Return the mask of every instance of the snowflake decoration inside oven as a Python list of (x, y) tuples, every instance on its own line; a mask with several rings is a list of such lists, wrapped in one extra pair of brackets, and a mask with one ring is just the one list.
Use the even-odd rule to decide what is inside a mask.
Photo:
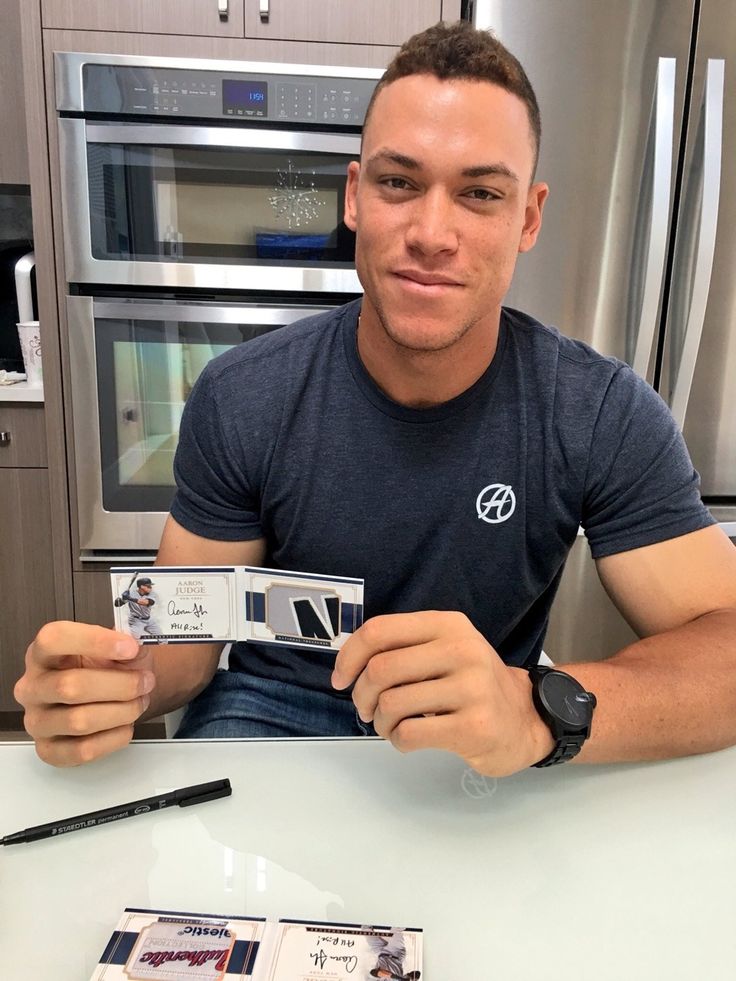
[(287, 169), (278, 171), (274, 192), (268, 199), (275, 213), (277, 219), (287, 219), (289, 229), (300, 227), (319, 217), (320, 211), (327, 202), (321, 197), (313, 181), (301, 171), (294, 167), (289, 159)]

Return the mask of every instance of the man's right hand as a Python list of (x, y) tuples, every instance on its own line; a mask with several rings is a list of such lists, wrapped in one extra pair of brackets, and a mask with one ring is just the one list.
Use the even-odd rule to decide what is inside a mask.
[(148, 707), (155, 680), (151, 650), (138, 644), (131, 636), (99, 626), (65, 621), (46, 624), (26, 650), (26, 671), (15, 685), (14, 696), (25, 709), (24, 723), (27, 731), (34, 738), (38, 755), (44, 761), (57, 766), (74, 766), (102, 757), (129, 744), (133, 734), (133, 724)]

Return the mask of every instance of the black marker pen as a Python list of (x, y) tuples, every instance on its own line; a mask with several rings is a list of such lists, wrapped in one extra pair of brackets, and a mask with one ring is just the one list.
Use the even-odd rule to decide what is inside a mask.
[(188, 806), (232, 795), (232, 790), (229, 778), (173, 791), (153, 797), (144, 799), (34, 827), (0, 838), (0, 845), (8, 845), (29, 842), (49, 837), (53, 837), (173, 806)]

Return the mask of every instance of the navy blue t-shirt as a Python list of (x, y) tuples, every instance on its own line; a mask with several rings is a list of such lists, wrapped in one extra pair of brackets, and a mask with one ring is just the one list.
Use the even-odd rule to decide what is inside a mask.
[[(208, 363), (185, 405), (174, 469), (178, 489), (171, 511), (178, 524), (205, 538), (234, 541), (266, 537), (268, 567), (365, 579), (365, 616), (430, 609), (463, 611), (509, 665), (529, 665), (538, 659), (565, 558), (582, 524), (595, 559), (681, 535), (714, 523), (699, 496), (699, 483), (682, 438), (664, 402), (628, 366), (511, 309), (503, 310), (496, 354), (482, 378), (458, 397), (432, 408), (414, 409), (394, 403), (373, 383), (358, 356), (356, 337), (360, 300), (240, 345)], [(329, 692), (334, 655), (266, 645), (239, 644), (232, 649), (230, 668)]]

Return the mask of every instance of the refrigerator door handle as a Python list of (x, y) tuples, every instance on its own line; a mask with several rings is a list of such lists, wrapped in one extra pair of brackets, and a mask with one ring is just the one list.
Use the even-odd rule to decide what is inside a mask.
[(708, 59), (703, 104), (701, 116), (703, 120), (701, 202), (694, 269), (690, 300), (679, 365), (671, 391), (670, 407), (676, 421), (682, 429), (692, 384), (705, 318), (715, 251), (720, 196), (724, 97), (725, 61), (721, 59)]
[(632, 363), (633, 370), (642, 377), (646, 377), (657, 326), (657, 317), (665, 266), (672, 179), (674, 131), (676, 58), (659, 57), (654, 102), (650, 130), (654, 126), (651, 204), (648, 246), (641, 308)]

